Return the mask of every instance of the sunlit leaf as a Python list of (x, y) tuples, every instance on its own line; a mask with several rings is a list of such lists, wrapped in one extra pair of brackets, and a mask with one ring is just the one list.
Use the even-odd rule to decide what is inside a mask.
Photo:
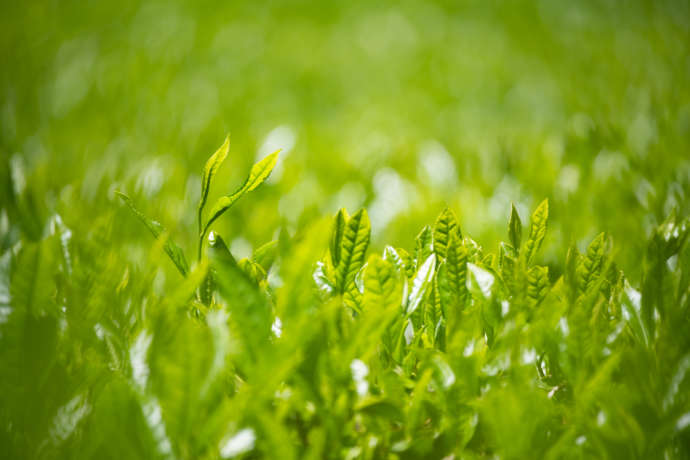
[(198, 208), (198, 226), (200, 231), (202, 227), (202, 217), (203, 209), (207, 201), (211, 184), (216, 173), (226, 158), (229, 150), (230, 142), (229, 134), (221, 146), (207, 161), (202, 172), (201, 189), (201, 193)]
[(363, 278), (364, 292), (362, 302), (364, 309), (389, 309), (392, 307), (402, 305), (402, 292), (400, 278), (401, 274), (398, 272), (393, 264), (377, 255), (372, 255), (369, 259), (365, 268)]
[(411, 314), (418, 308), (431, 284), (433, 278), (436, 260), (434, 254), (430, 254), (418, 270), (412, 282), (411, 290), (407, 299), (405, 311), (407, 315)]
[(432, 254), (433, 250), (433, 231), (431, 227), (425, 226), (416, 237), (415, 255), (417, 262), (417, 267), (421, 266), (422, 263)]
[(231, 195), (221, 197), (214, 204), (209, 213), (209, 217), (201, 233), (201, 238), (205, 235), (212, 224), (238, 200), (246, 194), (254, 190), (266, 180), (272, 171), (278, 159), (279, 149), (257, 163), (253, 165), (247, 178), (242, 186)]
[(524, 247), (525, 261), (530, 264), (541, 246), (546, 232), (548, 216), (548, 200), (543, 200), (538, 206), (532, 215), (529, 235)]

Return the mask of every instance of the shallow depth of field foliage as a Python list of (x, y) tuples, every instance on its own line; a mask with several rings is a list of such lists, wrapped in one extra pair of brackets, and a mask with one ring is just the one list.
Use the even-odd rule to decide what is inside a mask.
[(45, 1), (3, 2), (0, 15), (0, 459), (190, 459), (247, 458), (275, 459), (690, 458), (690, 99), (690, 5), (687, 1), (383, 2)]

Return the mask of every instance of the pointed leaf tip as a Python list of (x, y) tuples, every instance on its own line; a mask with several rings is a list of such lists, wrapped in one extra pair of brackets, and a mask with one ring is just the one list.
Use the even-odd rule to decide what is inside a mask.
[(511, 202), (511, 213), (509, 223), (509, 238), (512, 245), (514, 249), (518, 252), (521, 244), (522, 232), (522, 223), (519, 215), (515, 205)]
[(212, 223), (231, 207), (238, 200), (246, 194), (254, 190), (264, 182), (269, 176), (276, 164), (281, 149), (279, 149), (253, 165), (247, 178), (242, 186), (231, 195), (221, 197), (215, 203), (209, 213), (210, 217), (204, 226), (200, 236), (203, 237), (207, 232)]
[(211, 183), (218, 170), (228, 155), (230, 143), (230, 137), (228, 133), (224, 142), (218, 149), (207, 161), (202, 172), (201, 191), (200, 200), (198, 206), (198, 220), (199, 228), (201, 228), (202, 220), (202, 215), (203, 209), (207, 201)]
[[(132, 212), (149, 230), (156, 239), (160, 238), (167, 231), (160, 223), (149, 218), (139, 211), (129, 197), (120, 191), (114, 192), (124, 201)], [(181, 248), (177, 246), (166, 234), (163, 249), (183, 276), (187, 276), (189, 272), (189, 266)]]

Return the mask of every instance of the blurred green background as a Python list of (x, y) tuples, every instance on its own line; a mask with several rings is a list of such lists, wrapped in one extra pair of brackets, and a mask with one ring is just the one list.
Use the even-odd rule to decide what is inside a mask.
[(567, 246), (573, 241), (582, 248), (598, 231), (608, 231), (615, 241), (616, 259), (632, 279), (636, 279), (644, 236), (674, 207), (688, 214), (690, 186), (690, 8), (687, 1), (507, 2), (339, 2), (188, 2), (120, 2), (51, 1), (4, 2), (0, 16), (0, 154), (4, 158), (3, 197), (14, 187), (31, 191), (33, 224), (12, 226), (23, 217), (3, 204), (4, 250), (33, 225), (36, 233), (56, 211), (77, 236), (100, 224), (116, 226), (109, 240), (133, 261), (144, 260), (143, 229), (115, 200), (114, 189), (127, 191), (143, 211), (161, 221), (191, 256), (195, 243), (195, 206), (199, 195), (201, 166), (230, 132), (232, 151), (212, 190), (213, 197), (235, 190), (254, 161), (279, 146), (285, 150), (270, 182), (238, 205), (215, 226), (240, 257), (272, 237), (281, 225), (293, 231), (325, 213), (367, 206), (371, 217), (375, 244), (413, 245), (411, 238), (447, 204), (457, 213), (464, 231), (491, 250), (504, 235), (511, 200), (527, 222), (529, 210), (547, 196), (552, 206), (544, 257), (557, 277)]

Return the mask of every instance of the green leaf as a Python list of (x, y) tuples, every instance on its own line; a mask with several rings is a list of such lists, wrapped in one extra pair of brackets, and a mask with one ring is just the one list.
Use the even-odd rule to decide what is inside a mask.
[(267, 243), (261, 246), (255, 250), (252, 257), (253, 261), (261, 265), (266, 272), (270, 270), (278, 255), (278, 241), (274, 240)]
[(518, 262), (517, 255), (514, 248), (508, 243), (501, 242), (499, 246), (499, 252), (498, 271), (503, 281), (511, 294), (515, 295), (520, 290), (522, 285), (518, 277), (522, 273), (518, 269)]
[(9, 294), (6, 299), (12, 308), (26, 312), (38, 318), (47, 314), (52, 315), (56, 314), (56, 308), (53, 294), (55, 290), (54, 269), (56, 254), (52, 247), (44, 239), (35, 243), (32, 242), (24, 245), (13, 261), (10, 250), (6, 253), (4, 261), (5, 266), (10, 268), (10, 280), (8, 288)]
[(604, 257), (606, 250), (606, 243), (605, 234), (601, 233), (590, 243), (585, 254), (581, 259), (576, 270), (576, 276), (580, 293), (586, 293), (594, 283), (601, 273)]
[(516, 252), (520, 252), (519, 251), (522, 235), (522, 223), (516, 208), (515, 208), (514, 204), (511, 204), (511, 214), (509, 222), (509, 238), (512, 245)]
[(638, 342), (642, 344), (646, 347), (649, 347), (650, 343), (650, 333), (646, 327), (642, 317), (641, 300), (641, 296), (640, 292), (631, 287), (626, 279), (624, 282), (624, 293), (622, 305), (627, 317), (627, 322), (631, 328), (632, 334)]
[(276, 164), (280, 150), (277, 150), (257, 163), (251, 168), (250, 173), (242, 186), (236, 191), (233, 194), (219, 198), (209, 212), (210, 217), (206, 223), (201, 234), (201, 239), (206, 234), (210, 226), (239, 199), (246, 194), (252, 191), (262, 184), (269, 176)]
[(442, 332), (444, 325), (444, 317), (440, 291), (439, 286), (439, 274), (445, 267), (445, 261), (440, 263), (432, 282), (429, 296), (424, 311), (424, 325), (432, 342), (435, 346), (439, 341), (441, 346), (446, 335)]
[(388, 309), (394, 306), (401, 306), (402, 300), (402, 285), (400, 281), (401, 274), (396, 269), (392, 262), (386, 260), (377, 255), (372, 255), (369, 259), (365, 268), (363, 278), (364, 290), (362, 303), (364, 309)]
[(354, 407), (355, 410), (372, 417), (379, 417), (387, 423), (393, 422), (400, 423), (404, 422), (404, 415), (400, 408), (393, 403), (393, 401), (389, 401), (380, 396), (367, 396), (358, 402)]
[(569, 299), (572, 304), (575, 300), (579, 291), (577, 273), (577, 268), (580, 262), (581, 256), (575, 244), (571, 244), (567, 252), (565, 265), (564, 276), (565, 283)]
[(339, 210), (334, 219), (333, 226), (331, 233), (330, 244), (330, 254), (332, 265), (337, 268), (340, 260), (342, 240), (349, 217), (346, 209), (343, 208)]
[(332, 267), (328, 264), (320, 261), (316, 263), (316, 267), (312, 275), (312, 278), (316, 285), (319, 291), (329, 297), (335, 290), (334, 274), (332, 272)]
[(383, 259), (393, 265), (400, 274), (406, 274), (405, 264), (402, 258), (396, 249), (390, 246), (385, 246), (383, 253)]
[(352, 281), (347, 287), (343, 295), (343, 304), (358, 313), (361, 313), (363, 308), (363, 294), (360, 290), (356, 282)]
[(548, 267), (544, 266), (534, 266), (529, 269), (527, 273), (527, 301), (529, 306), (533, 308), (539, 305), (546, 295), (549, 288)]
[(406, 303), (406, 307), (405, 311), (408, 316), (412, 314), (419, 306), (430, 285), (433, 278), (435, 266), (435, 258), (434, 254), (430, 254), (418, 270), (412, 282), (412, 287)]
[[(208, 258), (210, 263), (214, 270), (214, 279), (217, 284), (217, 292), (219, 296), (219, 301), (225, 304), (238, 337), (238, 343), (242, 344), (246, 359), (255, 360), (259, 357), (255, 354), (263, 348), (271, 333), (271, 324), (273, 320), (272, 306), (264, 290), (257, 285), (256, 279), (249, 275), (235, 260), (221, 243), (221, 239), (216, 236), (216, 244), (209, 245)], [(255, 263), (254, 268), (259, 267)]]
[(211, 183), (217, 171), (227, 157), (230, 144), (229, 134), (221, 146), (207, 161), (203, 170), (201, 185), (201, 194), (198, 206), (198, 224), (199, 230), (201, 230), (202, 224), (202, 215), (203, 209), (207, 201)]
[(492, 297), (495, 278), (491, 272), (469, 262), (467, 265), (468, 272), (471, 273), (470, 284), (472, 291), (473, 298), (480, 298), (489, 299)]
[(430, 226), (425, 226), (416, 237), (416, 252), (415, 254), (417, 262), (418, 267), (422, 262), (426, 260), (433, 251), (433, 232)]
[(236, 263), (242, 271), (252, 280), (257, 284), (266, 279), (266, 272), (263, 267), (259, 264), (247, 258), (243, 258)]
[(361, 209), (350, 218), (345, 226), (340, 248), (340, 259), (336, 269), (336, 286), (339, 293), (344, 293), (349, 285), (355, 278), (358, 272), (364, 264), (366, 252), (370, 241), (371, 228), (368, 216), (365, 209)]
[(163, 226), (158, 222), (148, 218), (137, 209), (131, 199), (126, 195), (116, 190), (116, 193), (124, 202), (135, 215), (149, 230), (153, 234), (154, 238), (159, 239), (164, 234), (165, 242), (163, 246), (164, 250), (169, 257), (183, 276), (187, 275), (189, 271), (189, 266), (181, 248), (174, 243), (167, 235), (167, 233)]
[(11, 251), (5, 251), (0, 257), (0, 308), (3, 307), (9, 306), (10, 300), (10, 264), (12, 255)]
[(220, 260), (228, 264), (233, 265), (237, 265), (237, 262), (224, 241), (220, 235), (215, 232), (211, 232), (208, 237), (209, 247), (209, 253), (213, 256), (213, 260)]
[(437, 256), (445, 260), (447, 254), (449, 242), (452, 234), (456, 233), (459, 239), (461, 239), (461, 233), (455, 216), (449, 208), (445, 208), (436, 220), (433, 231), (433, 249)]
[(468, 294), (466, 282), (467, 278), (467, 270), (468, 254), (467, 250), (460, 242), (457, 235), (453, 233), (449, 241), (448, 250), (445, 267), (445, 275), (441, 281), (439, 288), (443, 291), (444, 298), (449, 300), (449, 307), (463, 309), (466, 303)]
[(525, 260), (527, 264), (531, 263), (534, 257), (540, 248), (546, 232), (548, 216), (548, 200), (546, 199), (540, 203), (532, 215), (530, 227), (530, 231), (528, 239), (525, 244)]

